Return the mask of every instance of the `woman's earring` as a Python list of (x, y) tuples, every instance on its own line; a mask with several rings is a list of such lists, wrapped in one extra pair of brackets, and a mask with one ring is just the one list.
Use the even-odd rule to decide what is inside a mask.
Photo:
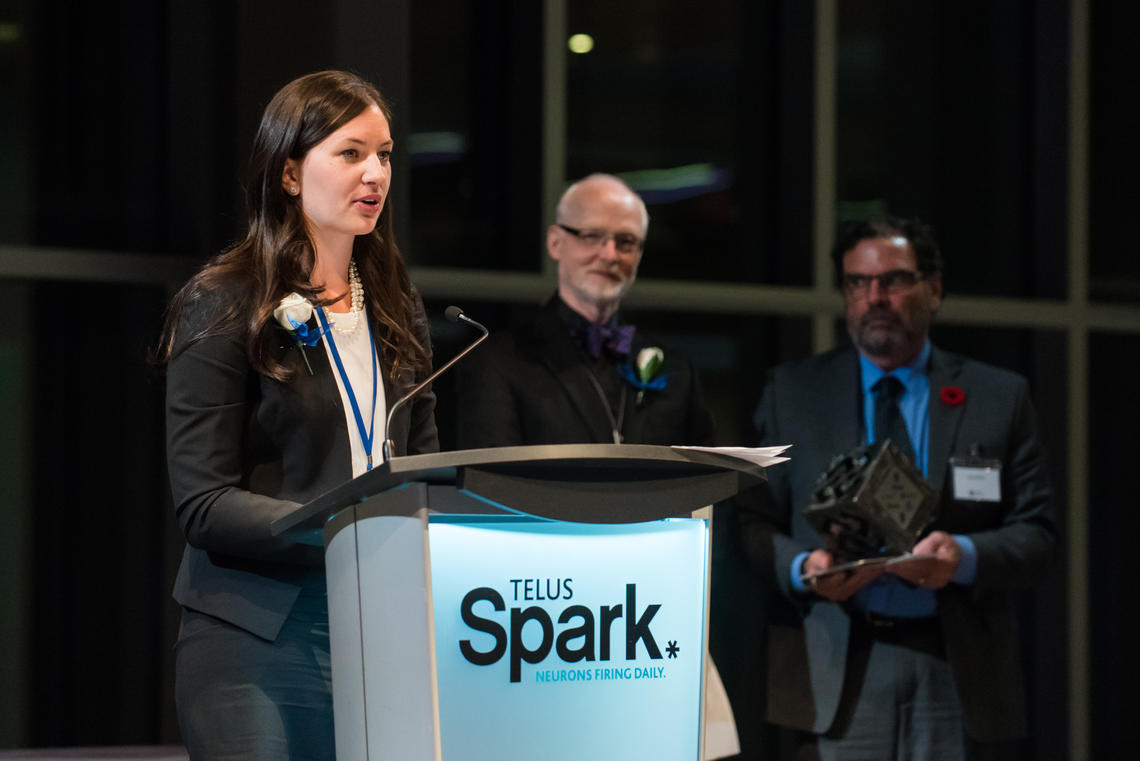
[(292, 195), (297, 195), (298, 191), (298, 187), (294, 185), (289, 188), (289, 193)]

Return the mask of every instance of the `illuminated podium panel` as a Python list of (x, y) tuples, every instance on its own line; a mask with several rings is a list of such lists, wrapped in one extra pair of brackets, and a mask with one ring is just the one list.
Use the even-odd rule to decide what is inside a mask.
[(619, 526), (528, 521), (508, 525), (432, 522), (429, 529), (443, 758), (516, 761), (527, 759), (640, 758), (693, 760), (699, 758), (707, 552), (706, 521), (689, 518)]
[(302, 533), (324, 525), (328, 585), (337, 758), (466, 761), (531, 759), (636, 758), (693, 761), (701, 759), (711, 510), (702, 507), (728, 497), (762, 477), (761, 469), (720, 455), (658, 447), (617, 445), (570, 445), (475, 450), (401, 458), (360, 477), (274, 524), (274, 533)]

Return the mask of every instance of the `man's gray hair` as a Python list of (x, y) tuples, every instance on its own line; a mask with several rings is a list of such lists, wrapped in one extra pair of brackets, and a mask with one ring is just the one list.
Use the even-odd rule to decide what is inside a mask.
[(617, 184), (629, 192), (637, 201), (641, 211), (643, 226), (642, 236), (647, 234), (650, 218), (645, 204), (640, 195), (618, 176), (606, 173), (593, 173), (570, 184), (562, 194), (556, 206), (555, 220), (560, 223), (565, 219), (568, 211), (569, 201), (583, 183), (595, 181), (608, 181)]

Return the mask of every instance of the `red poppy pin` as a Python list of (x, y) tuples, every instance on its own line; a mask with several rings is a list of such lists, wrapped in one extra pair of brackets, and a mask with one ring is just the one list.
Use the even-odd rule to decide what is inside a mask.
[(961, 404), (965, 401), (966, 395), (962, 388), (955, 386), (946, 386), (941, 388), (940, 393), (940, 398), (943, 403), (949, 406), (957, 406)]

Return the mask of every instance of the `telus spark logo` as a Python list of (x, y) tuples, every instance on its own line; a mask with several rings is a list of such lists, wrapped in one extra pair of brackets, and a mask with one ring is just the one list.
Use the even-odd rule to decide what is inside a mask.
[[(496, 663), (509, 651), (510, 682), (520, 682), (522, 663), (537, 664), (546, 659), (553, 648), (558, 658), (567, 663), (611, 659), (611, 634), (613, 623), (624, 618), (625, 660), (635, 660), (639, 641), (651, 659), (661, 659), (662, 655), (650, 627), (652, 620), (660, 608), (661, 604), (649, 604), (638, 616), (636, 602), (636, 584), (630, 583), (625, 585), (625, 604), (599, 605), (596, 615), (590, 607), (578, 604), (567, 605), (558, 615), (557, 624), (563, 627), (555, 635), (555, 623), (545, 608), (534, 605), (510, 608), (507, 629), (497, 618), (476, 614), (475, 605), (481, 602), (490, 603), (494, 612), (503, 613), (506, 609), (503, 596), (493, 588), (481, 587), (470, 590), (461, 601), (461, 618), (469, 628), (490, 635), (495, 642), (489, 650), (480, 651), (467, 639), (460, 640), (459, 644), (463, 657), (474, 665), (487, 666)], [(540, 626), (542, 634), (538, 647), (529, 648), (521, 641), (524, 625), (533, 621)], [(572, 597), (568, 579), (562, 581), (563, 599)], [(528, 596), (523, 599), (543, 599)], [(557, 595), (546, 599), (559, 599)]]

